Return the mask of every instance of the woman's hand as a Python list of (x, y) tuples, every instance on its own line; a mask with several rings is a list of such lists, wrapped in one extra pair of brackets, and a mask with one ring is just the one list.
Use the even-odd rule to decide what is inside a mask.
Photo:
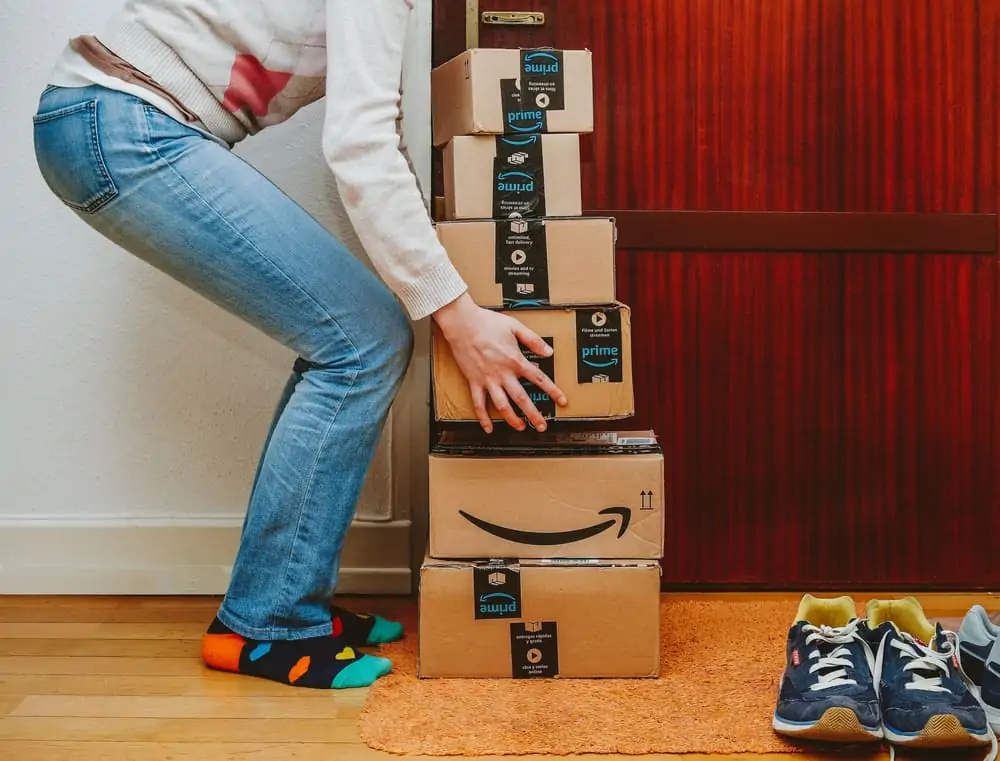
[(540, 356), (550, 356), (553, 350), (539, 336), (512, 317), (481, 308), (466, 293), (433, 314), (463, 374), (469, 383), (476, 414), (484, 431), (491, 434), (493, 426), (486, 409), (487, 394), (504, 420), (516, 430), (524, 430), (525, 424), (518, 416), (511, 403), (520, 408), (537, 431), (545, 431), (545, 421), (518, 380), (524, 377), (562, 406), (567, 402), (565, 395), (540, 369), (525, 358), (518, 341)]

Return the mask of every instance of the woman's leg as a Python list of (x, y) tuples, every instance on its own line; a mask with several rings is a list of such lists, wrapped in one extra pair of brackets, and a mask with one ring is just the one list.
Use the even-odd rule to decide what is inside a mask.
[(262, 457), (229, 589), (217, 617), (231, 631), (258, 642), (328, 637), (332, 631), (329, 603), (336, 581), (337, 560), (387, 414), (405, 373), (412, 349), (412, 335), (406, 315), (386, 287), (314, 219), (253, 168), (219, 144), (128, 95), (95, 87), (50, 90), (42, 97), (35, 125), (36, 151), (41, 172), (53, 191), (99, 233), (295, 351), (299, 356), (284, 406), (275, 420)]

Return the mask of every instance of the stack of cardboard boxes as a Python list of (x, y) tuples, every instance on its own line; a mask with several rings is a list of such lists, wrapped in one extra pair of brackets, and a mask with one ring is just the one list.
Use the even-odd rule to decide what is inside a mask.
[[(431, 78), (434, 144), (443, 148), (446, 221), (437, 223), (438, 236), (478, 305), (507, 311), (546, 340), (555, 350), (549, 359), (528, 354), (568, 396), (569, 404), (560, 408), (538, 388), (523, 382), (540, 413), (554, 422), (545, 434), (498, 429), (488, 436), (473, 425), (443, 432), (430, 453), (430, 546), (420, 574), (419, 672), (422, 677), (649, 677), (659, 675), (659, 561), (663, 552), (664, 482), (662, 453), (653, 432), (560, 432), (558, 421), (614, 420), (634, 415), (629, 308), (615, 299), (615, 220), (583, 217), (579, 134), (594, 131), (592, 69), (590, 51), (473, 49), (435, 69)], [(437, 421), (475, 423), (469, 387), (442, 337), (435, 329), (432, 343), (433, 397)]]

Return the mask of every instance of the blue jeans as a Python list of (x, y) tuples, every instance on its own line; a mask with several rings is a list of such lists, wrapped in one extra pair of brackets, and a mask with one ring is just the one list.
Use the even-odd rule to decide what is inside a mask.
[(245, 637), (267, 640), (323, 636), (331, 634), (330, 600), (336, 587), (340, 553), (381, 432), (410, 360), (413, 342), (409, 319), (388, 288), (317, 221), (221, 142), (190, 128), (133, 96), (99, 87), (45, 89), (34, 117), (34, 143), (40, 173), (53, 193), (98, 233), (293, 350), (298, 357), (267, 437), (252, 489), (238, 554), (218, 619)]

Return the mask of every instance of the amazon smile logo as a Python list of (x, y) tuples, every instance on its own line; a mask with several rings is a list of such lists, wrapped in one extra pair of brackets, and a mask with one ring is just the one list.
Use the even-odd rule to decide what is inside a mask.
[(530, 532), (490, 523), (463, 510), (458, 511), (460, 515), (475, 526), (492, 535), (505, 540), (520, 544), (536, 546), (551, 546), (576, 543), (596, 536), (608, 530), (620, 521), (617, 538), (621, 539), (629, 527), (631, 516), (631, 509), (627, 507), (609, 507), (599, 511), (599, 515), (611, 515), (616, 516), (583, 528), (552, 532)]

